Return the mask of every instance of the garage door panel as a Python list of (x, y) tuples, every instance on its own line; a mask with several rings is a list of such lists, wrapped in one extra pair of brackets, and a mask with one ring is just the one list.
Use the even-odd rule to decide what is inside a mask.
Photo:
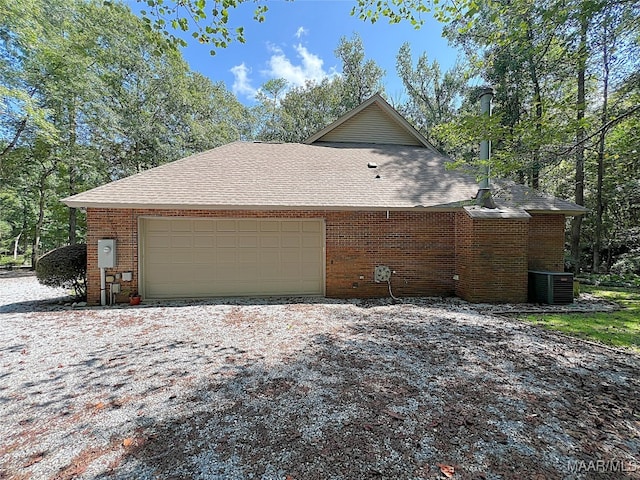
[(300, 287), (304, 294), (311, 295), (319, 289), (322, 289), (322, 283), (318, 280), (303, 280), (301, 283)]
[(322, 274), (322, 268), (314, 263), (304, 263), (300, 265), (300, 270), (302, 278), (307, 279), (312, 278), (316, 278)]
[(147, 244), (147, 248), (168, 248), (171, 244), (171, 237), (165, 234), (161, 236), (156, 234), (152, 234), (147, 236), (146, 240)]
[(279, 232), (280, 230), (280, 226), (281, 222), (280, 221), (272, 220), (262, 220), (260, 223), (260, 231), (263, 232)]
[(263, 248), (271, 248), (276, 249), (280, 247), (280, 237), (275, 235), (270, 235), (266, 236), (261, 236), (260, 239), (260, 247)]
[(258, 263), (258, 251), (255, 249), (250, 249), (238, 249), (237, 262), (239, 264), (247, 264), (247, 263), (255, 265)]
[(281, 253), (279, 249), (273, 249), (270, 248), (266, 249), (260, 249), (260, 263), (275, 264), (280, 263), (281, 259)]
[(237, 223), (237, 231), (242, 232), (257, 232), (258, 230), (258, 220), (248, 219), (246, 220), (238, 220)]
[(194, 255), (192, 250), (174, 250), (170, 257), (172, 264), (185, 264), (194, 265)]
[(304, 232), (315, 233), (320, 234), (322, 231), (322, 224), (319, 222), (303, 222), (302, 225), (302, 231)]
[(248, 248), (246, 247), (253, 248), (254, 248), (258, 246), (258, 237), (256, 236), (242, 235), (238, 237), (238, 243), (237, 243), (239, 247)]
[(170, 278), (172, 269), (170, 264), (155, 264), (148, 266), (145, 270), (145, 274), (153, 278), (154, 278), (154, 283), (161, 283), (163, 278)]
[(178, 298), (249, 295), (317, 295), (323, 293), (324, 283), (324, 229), (322, 220), (236, 219), (187, 219), (173, 218), (169, 220), (159, 219), (144, 219), (143, 236), (142, 280), (146, 298)]
[(294, 262), (296, 263), (300, 261), (301, 255), (301, 251), (296, 248), (282, 248), (280, 252), (282, 262)]
[(217, 248), (235, 248), (237, 245), (237, 237), (234, 235), (220, 235), (215, 238)]
[(300, 227), (301, 222), (297, 221), (285, 221), (287, 222), (282, 222), (281, 227), (281, 231), (284, 232), (299, 232), (301, 229), (301, 225)]
[(303, 262), (316, 263), (321, 264), (323, 260), (322, 257), (322, 252), (320, 252), (315, 249), (303, 249), (300, 251), (301, 261)]
[(282, 267), (280, 263), (261, 263), (258, 267), (259, 275), (260, 273), (261, 278), (265, 279), (267, 278), (275, 280), (279, 279), (282, 275), (283, 271), (282, 272)]
[(282, 262), (282, 273), (285, 279), (294, 278), (300, 278), (301, 267), (299, 263), (288, 263)]
[(233, 264), (237, 263), (238, 259), (238, 253), (236, 248), (216, 248), (216, 258), (218, 264)]
[(215, 243), (216, 237), (211, 235), (196, 234), (193, 239), (193, 247), (202, 247), (211, 248), (216, 246), (216, 241)]
[(212, 220), (199, 220), (199, 221), (193, 223), (195, 233), (196, 232), (211, 232), (215, 231), (215, 222)]
[(193, 246), (193, 236), (188, 236), (178, 235), (176, 236), (172, 236), (171, 241), (171, 246), (174, 248), (189, 248)]
[(171, 232), (191, 232), (193, 228), (193, 225), (191, 221), (182, 219), (178, 219), (174, 220), (171, 220)]
[(171, 226), (170, 222), (163, 219), (145, 219), (145, 229), (147, 233), (156, 232), (165, 232), (170, 231)]
[(236, 221), (234, 220), (216, 220), (216, 230), (219, 232), (236, 232), (237, 230)]
[(194, 252), (194, 258), (198, 259), (197, 264), (208, 265), (216, 265), (218, 256), (215, 248), (196, 248), (192, 251)]
[(305, 248), (312, 248), (317, 249), (322, 247), (322, 238), (316, 235), (306, 235), (302, 237), (302, 246)]
[(289, 233), (290, 234), (285, 234), (281, 237), (281, 241), (282, 247), (286, 247), (284, 248), (291, 247), (298, 248), (301, 244), (301, 239), (299, 235), (293, 235)]

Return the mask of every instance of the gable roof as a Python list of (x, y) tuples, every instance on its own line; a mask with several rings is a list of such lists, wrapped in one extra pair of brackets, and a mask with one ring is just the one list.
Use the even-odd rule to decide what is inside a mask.
[[(64, 199), (64, 203), (71, 207), (114, 208), (264, 210), (405, 210), (410, 209), (453, 210), (475, 202), (471, 199), (479, 190), (474, 176), (446, 167), (450, 160), (439, 153), (391, 107), (380, 96), (376, 95), (302, 144), (288, 144), (249, 142), (235, 142), (175, 161)], [(543, 195), (536, 191), (504, 181), (495, 199), (499, 207), (574, 215), (584, 213), (584, 208), (567, 201)], [(379, 131), (387, 131), (380, 135), (365, 132), (372, 118), (377, 118)]]
[(321, 142), (388, 144), (423, 146), (436, 152), (435, 147), (392, 107), (384, 100), (380, 94), (376, 94), (326, 127), (307, 139), (304, 143), (309, 144)]

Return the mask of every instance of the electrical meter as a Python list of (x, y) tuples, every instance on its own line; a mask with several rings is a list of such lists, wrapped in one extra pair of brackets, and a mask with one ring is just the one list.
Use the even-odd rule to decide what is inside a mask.
[(116, 264), (116, 243), (115, 239), (102, 239), (98, 241), (98, 268), (114, 268)]

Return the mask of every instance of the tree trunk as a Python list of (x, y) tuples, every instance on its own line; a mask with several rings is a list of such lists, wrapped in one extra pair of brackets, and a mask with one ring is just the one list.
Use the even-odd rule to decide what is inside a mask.
[[(585, 115), (586, 102), (585, 95), (585, 84), (587, 52), (587, 45), (588, 19), (583, 15), (580, 22), (580, 41), (577, 59), (577, 95), (576, 108), (577, 112), (576, 117), (577, 122), (576, 137), (575, 184), (575, 203), (584, 206), (584, 165), (585, 151), (584, 142), (586, 133), (583, 123)], [(582, 216), (578, 215), (573, 218), (571, 229), (571, 254), (574, 273), (579, 273), (581, 269), (581, 255), (580, 240), (582, 220)]]
[(38, 210), (37, 219), (34, 225), (34, 234), (32, 242), (32, 268), (35, 269), (40, 255), (40, 240), (45, 218), (46, 203), (48, 182), (49, 177), (53, 174), (57, 167), (55, 160), (47, 168), (42, 161), (42, 171), (38, 180)]
[(18, 250), (19, 242), (21, 235), (22, 237), (22, 233), (21, 231), (15, 239), (14, 244), (13, 260), (17, 260)]
[[(534, 89), (534, 97), (536, 128), (536, 132), (540, 142), (542, 133), (542, 119), (543, 113), (542, 96), (539, 77), (537, 70), (533, 53), (533, 35), (529, 20), (527, 23), (527, 37), (531, 47), (528, 55), (529, 71)], [(533, 155), (533, 161), (530, 170), (530, 186), (535, 189), (539, 189), (540, 157), (540, 147), (536, 145)]]
[[(76, 131), (77, 127), (75, 105), (72, 101), (68, 112), (69, 118), (69, 143), (68, 147), (69, 161), (69, 194), (73, 195), (77, 193), (76, 188), (76, 176), (77, 178), (75, 150), (77, 135)], [(77, 216), (77, 209), (73, 207), (69, 207), (68, 241), (70, 245), (76, 244)]]
[(596, 213), (593, 252), (593, 272), (600, 272), (601, 268), (601, 258), (603, 227), (604, 201), (603, 203), (603, 189), (605, 146), (607, 129), (605, 127), (608, 121), (608, 94), (609, 72), (610, 68), (609, 64), (608, 35), (607, 29), (609, 18), (604, 19), (602, 44), (603, 52), (603, 100), (601, 116), (601, 121), (602, 129), (599, 136), (598, 144), (597, 167), (596, 204)]
[(38, 215), (34, 227), (34, 234), (32, 244), (32, 268), (35, 269), (40, 255), (39, 247), (41, 234), (44, 223), (46, 191), (46, 185), (48, 174), (46, 171), (41, 175), (38, 187), (38, 193), (39, 197), (38, 204)]

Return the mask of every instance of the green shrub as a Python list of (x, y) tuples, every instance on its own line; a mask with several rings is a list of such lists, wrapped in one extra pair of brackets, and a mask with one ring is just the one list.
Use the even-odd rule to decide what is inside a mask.
[(632, 252), (621, 255), (615, 263), (611, 266), (611, 272), (617, 274), (633, 274), (640, 275), (640, 252)]
[(11, 254), (11, 256), (7, 255), (8, 256), (0, 256), (0, 267), (10, 267), (8, 268), (16, 267), (22, 265), (23, 265), (25, 260), (23, 255), (18, 255), (16, 259), (15, 260)]
[(41, 284), (53, 287), (73, 288), (78, 299), (82, 299), (86, 298), (86, 281), (87, 259), (86, 261), (87, 249), (86, 244), (77, 244), (58, 248), (49, 252), (44, 255), (37, 261), (36, 270), (36, 276)]
[(616, 274), (612, 273), (610, 274), (582, 274), (576, 278), (581, 283), (585, 284), (606, 287), (618, 287), (640, 289), (640, 275), (630, 274)]

